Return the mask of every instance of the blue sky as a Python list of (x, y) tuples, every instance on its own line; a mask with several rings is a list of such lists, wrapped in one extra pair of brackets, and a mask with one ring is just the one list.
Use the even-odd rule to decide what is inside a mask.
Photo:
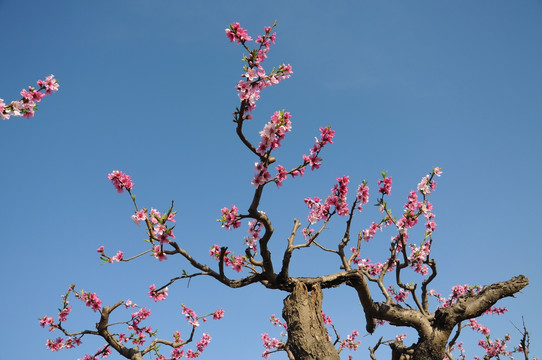
[[(234, 87), (242, 71), (242, 50), (225, 39), (224, 28), (236, 20), (254, 36), (277, 19), (277, 44), (271, 49), (266, 68), (285, 63), (293, 65), (293, 78), (263, 91), (253, 121), (245, 127), (253, 142), (273, 111), (283, 109), (292, 112), (293, 129), (277, 153), (278, 161), (288, 167), (296, 166), (313, 142), (320, 126), (331, 125), (336, 132), (335, 143), (323, 150), (324, 166), (301, 179), (287, 180), (279, 191), (269, 186), (260, 208), (268, 213), (277, 231), (271, 248), (277, 262), (295, 217), (304, 220), (307, 214), (303, 199), (310, 196), (326, 197), (338, 176), (349, 175), (353, 188), (366, 178), (374, 193), (381, 171), (388, 171), (395, 182), (389, 202), (399, 214), (409, 192), (434, 165), (445, 169), (432, 199), (438, 224), (432, 256), (438, 261), (439, 275), (433, 286), (445, 295), (454, 284), (490, 284), (524, 273), (532, 282), (517, 298), (501, 301), (511, 312), (496, 319), (479, 319), (498, 337), (517, 334), (510, 321), (520, 325), (523, 315), (532, 336), (532, 355), (542, 355), (538, 296), (542, 295), (539, 230), (542, 115), (542, 1), (476, 1), (437, 2), (431, 1), (346, 2), (300, 1), (293, 2), (189, 1), (0, 1), (3, 34), (1, 97), (7, 102), (19, 98), (19, 90), (52, 73), (61, 81), (60, 92), (43, 100), (34, 119), (13, 118), (0, 123), (0, 202), (5, 254), (0, 266), (4, 293), (0, 300), (0, 310), (4, 325), (0, 342), (6, 359), (76, 359), (104, 344), (86, 338), (82, 347), (50, 354), (44, 346), (48, 333), (38, 326), (38, 317), (54, 314), (69, 283), (97, 293), (106, 305), (128, 298), (141, 305), (152, 305), (151, 325), (167, 338), (176, 329), (189, 331), (178, 307), (183, 302), (201, 314), (223, 306), (227, 317), (201, 328), (214, 338), (202, 359), (230, 356), (242, 359), (259, 358), (263, 350), (259, 334), (279, 335), (266, 319), (273, 313), (280, 314), (284, 293), (267, 290), (258, 285), (233, 291), (209, 279), (197, 278), (171, 287), (168, 302), (151, 304), (146, 293), (150, 283), (161, 284), (190, 266), (177, 257), (162, 263), (147, 259), (131, 263), (101, 265), (95, 250), (102, 244), (112, 252), (122, 248), (128, 256), (145, 250), (144, 231), (131, 223), (132, 208), (127, 194), (118, 195), (105, 176), (116, 168), (132, 175), (139, 205), (165, 210), (173, 199), (178, 211), (177, 240), (203, 262), (214, 264), (207, 254), (212, 243), (223, 244), (240, 253), (246, 228), (225, 232), (215, 221), (221, 208), (235, 203), (242, 211), (249, 207), (254, 158), (235, 137), (231, 114), (239, 103)], [(325, 291), (324, 311), (332, 317), (342, 335), (365, 327), (362, 312), (353, 290), (342, 288)], [(314, 275), (338, 270), (336, 261), (312, 250), (294, 255), (294, 275)], [(93, 325), (96, 315), (74, 300), (73, 318), (66, 323), (74, 330)], [(366, 250), (372, 259), (385, 258), (390, 233), (379, 233)], [(361, 349), (353, 356), (361, 360), (380, 337), (405, 331), (382, 328), (373, 336), (362, 337)], [(379, 217), (371, 207), (355, 219), (358, 231)], [(324, 240), (333, 247), (344, 223), (335, 221)], [(464, 341), (471, 344), (480, 337), (465, 330)], [(477, 348), (469, 345), (470, 356), (481, 355)], [(417, 339), (411, 332), (407, 344)]]

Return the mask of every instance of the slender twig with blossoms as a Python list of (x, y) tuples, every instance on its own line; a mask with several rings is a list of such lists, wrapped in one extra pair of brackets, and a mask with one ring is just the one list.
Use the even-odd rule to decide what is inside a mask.
[(29, 86), (28, 89), (23, 89), (20, 93), (22, 97), (21, 99), (7, 104), (0, 97), (0, 119), (7, 120), (11, 117), (17, 117), (21, 116), (27, 118), (33, 117), (37, 108), (37, 104), (46, 96), (58, 91), (59, 87), (59, 83), (54, 77), (54, 75), (50, 75), (44, 80), (38, 80), (37, 83), (38, 88), (36, 88)]
[[(344, 175), (337, 178), (325, 200), (317, 195), (303, 199), (308, 208), (305, 227), (295, 218), (290, 233), (283, 243), (284, 251), (279, 261), (271, 256), (269, 245), (275, 231), (274, 225), (261, 204), (264, 191), (276, 191), (291, 178), (305, 175), (306, 169), (317, 170), (322, 166), (322, 149), (333, 142), (335, 131), (328, 126), (319, 127), (320, 135), (310, 149), (293, 168), (278, 164), (276, 152), (293, 128), (293, 115), (285, 110), (275, 110), (260, 132), (248, 137), (243, 128), (244, 122), (253, 119), (253, 112), (264, 88), (275, 85), (293, 74), (291, 66), (283, 64), (267, 72), (262, 65), (276, 40), (275, 23), (255, 39), (255, 48), (249, 47), (253, 37), (238, 23), (231, 24), (225, 31), (226, 37), (246, 50), (241, 78), (235, 86), (240, 102), (233, 113), (236, 135), (254, 158), (248, 166), (254, 167), (254, 175), (245, 180), (251, 196), (245, 203), (225, 206), (220, 210), (218, 222), (225, 230), (235, 230), (247, 224), (247, 234), (236, 244), (245, 250), (241, 253), (228, 250), (228, 246), (212, 243), (209, 254), (214, 264), (210, 266), (197, 259), (183, 247), (183, 239), (177, 240), (173, 232), (176, 222), (173, 202), (163, 214), (155, 208), (137, 206), (132, 177), (121, 171), (113, 171), (107, 176), (118, 193), (128, 192), (135, 211), (130, 215), (135, 224), (145, 228), (147, 246), (139, 254), (127, 256), (119, 249), (114, 256), (107, 255), (103, 246), (97, 249), (101, 259), (106, 263), (131, 261), (144, 255), (153, 256), (158, 262), (169, 261), (176, 256), (183, 258), (196, 272), (185, 271), (161, 285), (150, 284), (147, 293), (154, 302), (165, 301), (175, 282), (206, 275), (233, 289), (259, 283), (269, 289), (281, 290), (289, 293), (284, 302), (283, 321), (272, 315), (271, 323), (284, 329), (279, 340), (263, 333), (264, 359), (278, 351), (285, 351), (289, 359), (338, 359), (342, 350), (357, 350), (360, 345), (360, 331), (354, 330), (342, 340), (328, 315), (322, 312), (323, 290), (345, 285), (353, 289), (364, 311), (366, 332), (373, 333), (377, 326), (388, 324), (416, 329), (419, 339), (410, 346), (404, 345), (406, 335), (398, 335), (392, 340), (378, 340), (375, 346), (369, 348), (371, 359), (376, 359), (376, 351), (382, 345), (389, 346), (393, 359), (453, 359), (453, 352), (463, 353), (463, 345), (458, 340), (463, 328), (468, 327), (484, 337), (479, 344), (485, 353), (484, 359), (499, 356), (509, 356), (514, 352), (505, 348), (511, 339), (491, 339), (489, 330), (475, 320), (483, 314), (500, 314), (506, 310), (493, 307), (502, 298), (512, 296), (528, 285), (529, 281), (524, 275), (487, 286), (455, 286), (449, 298), (444, 298), (429, 286), (437, 275), (436, 261), (430, 256), (437, 226), (433, 205), (427, 198), (436, 191), (435, 177), (442, 176), (442, 168), (434, 167), (408, 194), (401, 215), (396, 218), (387, 202), (394, 183), (386, 171), (375, 185), (378, 196), (375, 203), (381, 213), (376, 219), (355, 221), (370, 201), (369, 183), (364, 180), (357, 183), (355, 195), (349, 200), (349, 185), (354, 179)], [(192, 339), (195, 330), (208, 315), (220, 320), (224, 313), (221, 309), (202, 317), (183, 304), (180, 310), (192, 328), (189, 340), (183, 341), (176, 331), (173, 341), (157, 339), (155, 330), (140, 323), (150, 316), (150, 310), (122, 301), (110, 307), (103, 306), (96, 294), (82, 291), (75, 295), (101, 316), (96, 329), (73, 333), (64, 330), (63, 325), (71, 311), (65, 296), (57, 322), (51, 317), (43, 317), (39, 323), (51, 331), (59, 329), (71, 340), (49, 340), (47, 346), (53, 350), (71, 347), (87, 334), (102, 336), (108, 343), (93, 356), (103, 356), (113, 349), (126, 358), (137, 359), (152, 351), (158, 360), (168, 359), (158, 351), (158, 344), (172, 347), (170, 359), (197, 357), (209, 343), (210, 336), (204, 333), (195, 350), (180, 349)], [(334, 273), (308, 277), (296, 277), (289, 274), (294, 251), (315, 247), (336, 260), (337, 269)], [(109, 324), (109, 314), (123, 304), (128, 308), (138, 308), (128, 321)], [(326, 237), (328, 225), (337, 220), (344, 221), (344, 232), (334, 241)], [(366, 257), (365, 247), (370, 243), (388, 253), (376, 262)], [(111, 327), (119, 324), (128, 326), (129, 335), (113, 333)], [(374, 241), (378, 234), (392, 231), (390, 242)], [(521, 347), (526, 352), (528, 343), (523, 336)], [(404, 278), (414, 277), (420, 281), (405, 282)], [(414, 228), (423, 223), (423, 231), (415, 232)], [(336, 334), (335, 342), (328, 334), (331, 330)], [(304, 238), (297, 241), (298, 231)], [(125, 343), (136, 345), (130, 348)]]

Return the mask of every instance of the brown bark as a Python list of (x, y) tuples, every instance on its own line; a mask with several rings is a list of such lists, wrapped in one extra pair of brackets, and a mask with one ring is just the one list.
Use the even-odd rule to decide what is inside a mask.
[(288, 333), (287, 347), (296, 360), (340, 360), (337, 350), (329, 340), (328, 333), (324, 325), (322, 315), (322, 303), (323, 295), (319, 284), (313, 285), (311, 293), (308, 293), (307, 287), (303, 283), (299, 282), (295, 285), (293, 292), (284, 300), (283, 317), (287, 321)]

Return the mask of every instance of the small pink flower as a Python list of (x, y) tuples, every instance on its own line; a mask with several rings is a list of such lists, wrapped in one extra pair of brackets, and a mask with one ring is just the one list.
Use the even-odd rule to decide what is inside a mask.
[(142, 209), (135, 214), (131, 216), (131, 217), (135, 224), (139, 226), (141, 221), (145, 221), (147, 218), (146, 209)]
[(124, 255), (122, 251), (118, 250), (120, 251), (117, 251), (117, 254), (110, 259), (110, 262), (116, 261), (117, 262), (121, 262), (119, 261), (123, 260)]

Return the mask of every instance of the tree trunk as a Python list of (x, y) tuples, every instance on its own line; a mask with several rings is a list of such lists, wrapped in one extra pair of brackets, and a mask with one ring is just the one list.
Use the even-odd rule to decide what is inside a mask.
[(329, 339), (327, 330), (324, 325), (322, 315), (322, 303), (323, 295), (319, 285), (314, 285), (309, 295), (306, 285), (298, 281), (292, 293), (284, 300), (283, 317), (286, 321), (288, 334), (287, 346), (289, 351), (295, 360), (340, 360), (338, 353), (334, 346)]

